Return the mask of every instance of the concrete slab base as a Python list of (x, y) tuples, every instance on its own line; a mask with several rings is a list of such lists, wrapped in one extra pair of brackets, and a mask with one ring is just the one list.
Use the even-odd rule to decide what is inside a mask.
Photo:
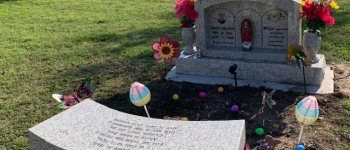
[[(166, 80), (170, 81), (183, 82), (187, 82), (201, 84), (207, 84), (212, 85), (219, 84), (223, 85), (231, 83), (232, 85), (236, 85), (232, 75), (232, 78), (218, 77), (209, 76), (195, 75), (180, 74), (176, 72), (176, 67), (174, 67), (168, 73), (165, 78)], [(245, 80), (237, 79), (237, 86), (241, 87), (242, 86), (246, 86), (257, 87), (264, 86), (267, 88), (285, 91), (292, 91), (297, 92), (304, 93), (304, 85), (284, 84), (286, 83), (271, 82), (255, 80)], [(334, 71), (328, 66), (326, 66), (324, 78), (321, 85), (315, 86), (306, 85), (306, 93), (311, 94), (322, 94), (333, 93), (334, 91), (334, 80), (333, 82), (334, 75)]]
[[(229, 71), (230, 66), (237, 65), (236, 75), (238, 79), (247, 80), (257, 80), (274, 82), (304, 85), (304, 76), (305, 74), (306, 84), (309, 85), (321, 85), (324, 78), (326, 66), (326, 62), (325, 58), (323, 54), (317, 54), (318, 59), (319, 57), (319, 62), (311, 65), (304, 68), (304, 74), (302, 69), (298, 67), (288, 64), (288, 61), (282, 62), (269, 61), (265, 60), (264, 61), (255, 59), (229, 59), (214, 57), (205, 57), (195, 58), (194, 55), (182, 55), (176, 59), (175, 64), (177, 73), (183, 74), (209, 76), (228, 78), (232, 78), (233, 76)], [(245, 54), (250, 56), (250, 53)]]

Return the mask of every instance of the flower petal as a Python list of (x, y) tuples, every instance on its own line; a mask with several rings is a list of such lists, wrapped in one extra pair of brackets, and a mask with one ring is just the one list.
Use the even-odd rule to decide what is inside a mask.
[(172, 62), (173, 59), (171, 58), (173, 57), (164, 59), (164, 62), (167, 64), (173, 63)]
[(160, 39), (160, 44), (167, 43), (171, 42), (170, 41), (169, 37), (167, 35), (163, 35)]
[(179, 47), (179, 43), (176, 39), (175, 41), (171, 41), (172, 47), (174, 48), (178, 48)]
[(173, 58), (178, 58), (180, 55), (180, 51), (178, 50), (174, 50)]
[(160, 43), (159, 42), (155, 42), (152, 44), (152, 48), (153, 50), (158, 52), (159, 50)]
[(162, 58), (159, 54), (158, 52), (155, 52), (153, 57), (154, 57), (155, 60), (161, 60)]

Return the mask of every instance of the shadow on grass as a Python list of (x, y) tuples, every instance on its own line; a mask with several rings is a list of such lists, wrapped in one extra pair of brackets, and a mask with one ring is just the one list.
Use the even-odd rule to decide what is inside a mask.
[(0, 3), (10, 2), (14, 2), (19, 0), (0, 0)]
[[(124, 111), (136, 108), (128, 106), (129, 102), (125, 103), (121, 102), (123, 106), (119, 105), (115, 107), (116, 100), (125, 100), (125, 95), (118, 95), (118, 93), (129, 91), (129, 87), (134, 81), (145, 82), (149, 82), (156, 79), (160, 74), (164, 74), (164, 67), (162, 63), (159, 63), (153, 59), (153, 51), (151, 47), (151, 43), (158, 41), (161, 36), (165, 34), (169, 36), (171, 40), (178, 39), (181, 31), (178, 27), (171, 27), (167, 28), (152, 28), (140, 30), (136, 30), (118, 33), (106, 33), (84, 36), (86, 37), (79, 37), (73, 41), (77, 43), (89, 42), (96, 43), (96, 45), (100, 45), (98, 51), (94, 49), (90, 50), (93, 53), (106, 53), (104, 55), (109, 55), (118, 56), (118, 60), (107, 59), (100, 63), (95, 63), (81, 67), (72, 67), (65, 70), (57, 77), (65, 77), (82, 79), (86, 77), (91, 77), (97, 84), (99, 86), (97, 94), (95, 94), (96, 100), (109, 107)], [(112, 42), (119, 45), (116, 47), (108, 47)], [(138, 51), (136, 47), (147, 47)], [(56, 78), (58, 81), (63, 79)], [(70, 90), (66, 90), (65, 92), (70, 92)], [(107, 99), (116, 99), (114, 100), (105, 100)], [(115, 97), (113, 98), (106, 98), (108, 97)], [(154, 41), (151, 39), (157, 39)], [(131, 52), (130, 49), (134, 49)], [(172, 66), (168, 66), (169, 69)], [(117, 93), (117, 95), (113, 94)]]

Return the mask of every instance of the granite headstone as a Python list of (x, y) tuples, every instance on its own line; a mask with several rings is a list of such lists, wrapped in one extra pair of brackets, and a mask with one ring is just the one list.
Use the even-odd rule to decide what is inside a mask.
[[(182, 54), (175, 62), (175, 71), (179, 74), (183, 74), (209, 76), (229, 78), (234, 77), (228, 72), (229, 66), (237, 64), (237, 78), (243, 80), (256, 80), (304, 85), (304, 78), (302, 69), (295, 66), (290, 65), (288, 61), (287, 49), (290, 44), (301, 44), (301, 30), (300, 7), (299, 0), (201, 0), (195, 1), (195, 9), (199, 15), (195, 22), (196, 36), (195, 50), (200, 51), (202, 57), (194, 57), (195, 55), (186, 55)], [(326, 66), (324, 55), (318, 54), (319, 62), (305, 68), (306, 85), (320, 85), (324, 78)], [(248, 38), (250, 45), (250, 51), (244, 51), (244, 42)], [(247, 26), (248, 31), (244, 30)], [(246, 26), (244, 22), (248, 22)]]
[(245, 120), (215, 121), (181, 121), (157, 119), (150, 118), (132, 115), (108, 108), (90, 99), (87, 99), (82, 102), (67, 110), (29, 129), (29, 141), (30, 149), (35, 150), (60, 150), (64, 149), (71, 150), (97, 150), (95, 149), (110, 150), (157, 149), (157, 150), (166, 149), (193, 149), (191, 150), (213, 149), (242, 150), (245, 143)]

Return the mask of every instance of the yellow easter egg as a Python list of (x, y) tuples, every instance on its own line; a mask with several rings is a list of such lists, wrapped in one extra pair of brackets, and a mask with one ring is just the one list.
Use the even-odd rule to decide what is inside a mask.
[(219, 94), (220, 93), (224, 92), (224, 88), (223, 87), (219, 87), (218, 90)]
[(186, 117), (182, 117), (181, 120), (184, 121), (188, 121), (188, 118)]
[(178, 100), (179, 98), (178, 94), (174, 94), (173, 97), (174, 100)]

